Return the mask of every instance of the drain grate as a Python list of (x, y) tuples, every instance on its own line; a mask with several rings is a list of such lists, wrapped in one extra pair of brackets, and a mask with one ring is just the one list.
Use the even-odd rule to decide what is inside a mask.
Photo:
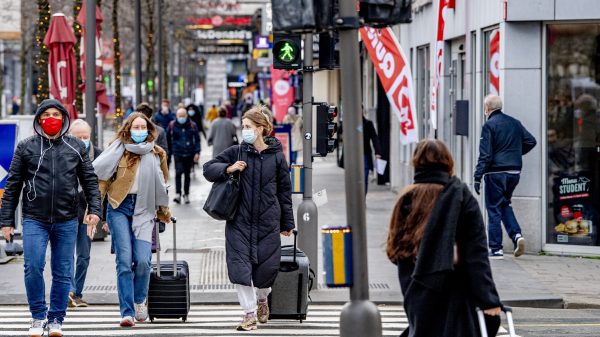
[[(391, 289), (388, 283), (369, 283), (369, 289), (372, 290), (387, 290)], [(325, 289), (333, 291), (347, 290), (349, 288), (345, 287), (338, 287), (328, 288), (326, 284), (320, 283), (318, 285), (318, 289)]]
[(225, 254), (225, 250), (220, 249), (218, 250), (211, 250), (205, 253), (201, 254), (199, 267), (202, 272), (199, 281), (200, 285), (209, 286), (209, 287), (223, 285), (230, 285), (228, 277)]

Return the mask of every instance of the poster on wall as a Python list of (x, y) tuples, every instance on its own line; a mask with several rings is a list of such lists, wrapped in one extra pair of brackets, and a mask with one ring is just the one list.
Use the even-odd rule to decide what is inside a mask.
[(554, 216), (557, 224), (551, 229), (553, 231), (552, 240), (555, 243), (581, 245), (595, 245), (597, 234), (597, 226), (595, 222), (596, 216), (596, 208), (593, 202), (592, 182), (590, 176), (587, 172), (580, 172), (579, 174), (573, 175), (564, 175), (554, 178), (554, 184), (553, 188), (554, 196)]
[(271, 68), (272, 96), (272, 101), (273, 115), (278, 122), (281, 122), (287, 113), (288, 108), (293, 105), (294, 99), (294, 87), (290, 85), (290, 74), (288, 71)]
[(282, 146), (282, 150), (289, 165), (291, 156), (291, 125), (287, 124), (282, 125), (275, 125), (274, 127), (275, 137), (281, 142)]
[(489, 74), (490, 78), (489, 89), (490, 94), (498, 96), (500, 95), (500, 29), (496, 29), (491, 32), (490, 38), (490, 51)]

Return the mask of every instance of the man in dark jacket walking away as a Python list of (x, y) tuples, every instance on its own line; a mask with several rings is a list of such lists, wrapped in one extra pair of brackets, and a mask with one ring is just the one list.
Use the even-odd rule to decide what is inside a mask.
[(181, 108), (177, 110), (177, 117), (176, 121), (171, 122), (167, 131), (167, 137), (169, 145), (169, 151), (174, 156), (176, 172), (175, 176), (176, 186), (176, 196), (173, 200), (177, 203), (181, 203), (182, 194), (181, 181), (181, 176), (184, 175), (183, 200), (185, 204), (189, 204), (190, 175), (193, 164), (199, 160), (201, 148), (200, 145), (200, 138), (197, 125), (189, 118), (185, 108)]
[[(62, 336), (62, 323), (65, 316), (72, 277), (73, 257), (77, 234), (79, 202), (78, 189), (80, 182), (88, 204), (88, 214), (85, 219), (88, 235), (92, 236), (101, 215), (101, 204), (97, 178), (84, 144), (82, 141), (66, 134), (69, 129), (70, 123), (67, 111), (58, 100), (49, 99), (42, 102), (38, 108), (34, 121), (34, 129), (37, 134), (22, 141), (18, 144), (11, 164), (0, 211), (0, 227), (5, 238), (10, 238), (15, 228), (15, 211), (18, 205), (22, 190), (23, 231), (25, 283), (29, 307), (33, 318), (29, 332), (29, 336), (42, 336), (48, 324), (49, 336), (58, 337)], [(51, 246), (52, 264), (52, 286), (50, 294), (50, 310), (46, 307), (45, 296), (44, 270), (47, 246), (50, 240)]]
[[(90, 259), (91, 244), (92, 240), (87, 234), (87, 226), (84, 222), (85, 213), (88, 205), (83, 191), (79, 191), (79, 201), (78, 224), (76, 246), (76, 259), (68, 305), (70, 307), (87, 307), (88, 303), (83, 300), (83, 291)], [(92, 129), (86, 121), (81, 119), (77, 119), (71, 123), (69, 133), (74, 137), (80, 139), (84, 144), (88, 155), (91, 162), (103, 152), (90, 142)]]
[(511, 206), (512, 195), (519, 181), (522, 167), (522, 157), (535, 147), (536, 143), (535, 139), (518, 120), (503, 113), (501, 97), (490, 95), (485, 98), (485, 114), (488, 120), (482, 127), (478, 162), (474, 178), (474, 189), (479, 195), (482, 176), (485, 180), (485, 201), (488, 214), (488, 239), (491, 259), (503, 259), (501, 222), (504, 223), (505, 228), (514, 245), (514, 257), (521, 256), (525, 250), (525, 240)]

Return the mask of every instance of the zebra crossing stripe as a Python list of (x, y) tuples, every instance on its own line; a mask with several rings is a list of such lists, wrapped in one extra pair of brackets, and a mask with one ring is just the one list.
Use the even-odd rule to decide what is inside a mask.
[[(71, 336), (131, 336), (142, 337), (146, 336), (185, 337), (207, 336), (222, 337), (240, 335), (235, 330), (242, 317), (241, 308), (237, 305), (193, 305), (185, 323), (180, 320), (163, 320), (157, 319), (152, 323), (138, 323), (134, 328), (123, 328), (119, 327), (120, 318), (118, 306), (91, 306), (87, 308), (81, 308), (69, 309), (63, 325), (63, 331), (66, 337)], [(259, 324), (258, 330), (249, 333), (255, 336), (321, 336), (325, 337), (334, 336), (339, 336), (339, 317), (342, 305), (316, 305), (310, 305), (307, 319), (301, 323), (293, 320), (271, 320), (266, 324)], [(31, 316), (26, 306), (0, 306), (0, 336), (26, 336)], [(382, 318), (383, 336), (387, 337), (398, 336), (408, 325), (406, 316), (401, 306), (385, 306), (381, 305), (380, 310)]]

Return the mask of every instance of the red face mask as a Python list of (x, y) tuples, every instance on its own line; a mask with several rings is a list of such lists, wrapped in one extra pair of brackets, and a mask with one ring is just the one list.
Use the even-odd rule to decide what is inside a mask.
[(40, 119), (40, 124), (43, 130), (47, 135), (52, 136), (56, 135), (62, 128), (63, 123), (62, 119), (59, 119), (51, 117), (41, 120)]

